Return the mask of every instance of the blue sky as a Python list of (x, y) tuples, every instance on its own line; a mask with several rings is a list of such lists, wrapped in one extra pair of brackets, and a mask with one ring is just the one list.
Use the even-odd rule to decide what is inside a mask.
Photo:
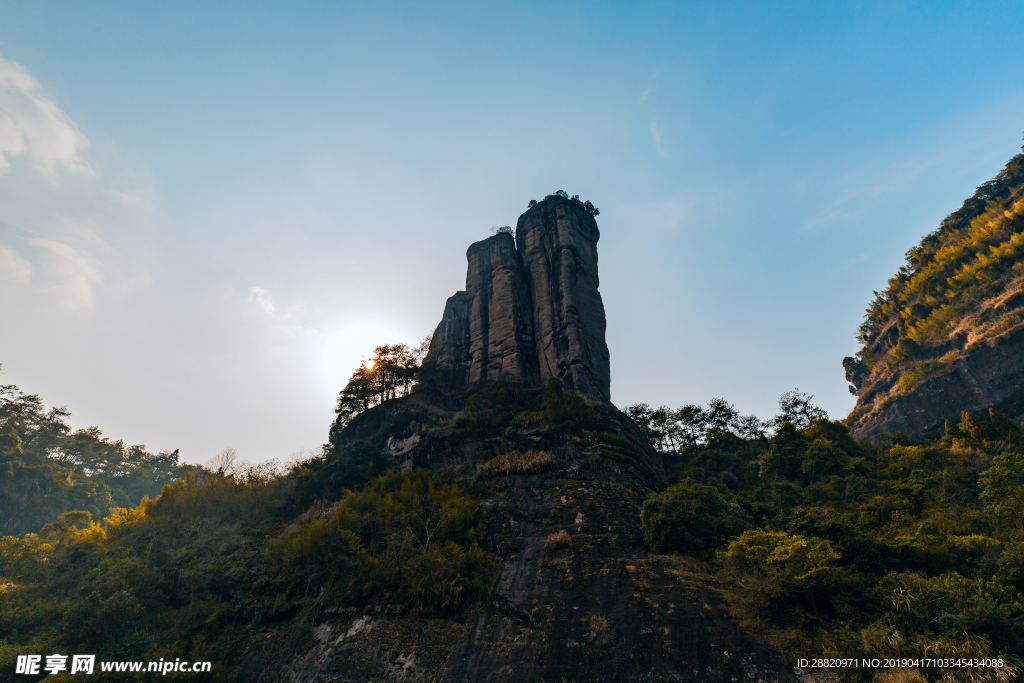
[(378, 343), (417, 342), (437, 325), (447, 296), (464, 286), (466, 247), (496, 226), (514, 223), (529, 201), (561, 188), (599, 205), (601, 288), (607, 310), (613, 402), (680, 405), (723, 396), (744, 412), (770, 417), (778, 394), (795, 387), (813, 394), (834, 418), (852, 409), (840, 361), (857, 349), (854, 335), (870, 297), (902, 263), (903, 254), (1019, 150), (1024, 129), (1024, 47), (1018, 37), (1024, 11), (1021, 3), (391, 3), (0, 3), (0, 355), (4, 379), (72, 411), (74, 427), (99, 425), (106, 435), (203, 462), (228, 445), (250, 461), (287, 457), (325, 441), (335, 396), (362, 357)]

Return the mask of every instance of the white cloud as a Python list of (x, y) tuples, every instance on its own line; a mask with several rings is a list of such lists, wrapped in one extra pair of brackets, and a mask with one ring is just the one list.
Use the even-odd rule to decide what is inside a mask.
[(41, 85), (25, 68), (14, 62), (0, 58), (0, 174), (9, 171), (12, 159), (24, 156), (35, 169), (52, 176), (59, 168), (69, 172), (91, 175), (93, 170), (78, 154), (89, 146), (88, 139), (79, 131), (77, 126), (55, 103), (43, 93)]
[(1, 319), (23, 314), (51, 314), (56, 320), (70, 312), (92, 314), (98, 302), (128, 296), (151, 285), (160, 260), (153, 244), (161, 202), (149, 174), (126, 165), (109, 146), (94, 151), (76, 124), (46, 93), (43, 85), (22, 65), (0, 58), (0, 205), (3, 215), (0, 224), (0, 283), (13, 294), (2, 298)]
[(11, 248), (0, 244), (0, 280), (17, 283), (23, 283), (28, 282), (31, 277), (33, 269), (30, 262), (23, 257), (20, 253)]
[(91, 307), (94, 299), (93, 288), (100, 280), (100, 273), (89, 253), (62, 242), (45, 238), (31, 238), (25, 241), (43, 251), (42, 261), (48, 279), (51, 284), (50, 289), (59, 304), (68, 309), (80, 311)]
[(271, 314), (275, 312), (275, 308), (271, 300), (267, 291), (259, 287), (249, 286), (249, 301), (259, 307), (265, 314)]

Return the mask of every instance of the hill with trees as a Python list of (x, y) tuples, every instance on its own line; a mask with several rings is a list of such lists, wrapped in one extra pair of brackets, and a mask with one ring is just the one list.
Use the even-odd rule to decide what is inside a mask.
[(902, 431), (916, 437), (941, 435), (947, 420), (956, 422), (963, 410), (985, 415), (990, 407), (1017, 420), (1024, 417), (1024, 366), (1019, 362), (1024, 350), (1024, 153), (1014, 156), (999, 174), (981, 187), (918, 245), (907, 252), (907, 261), (874, 298), (859, 329), (860, 351), (842, 362), (858, 402), (848, 421), (858, 438), (876, 439), (888, 432)]
[[(912, 665), (907, 680), (1012, 680), (1024, 649), (1024, 554), (1024, 438), (1018, 425), (999, 417), (963, 416), (951, 434), (929, 443), (896, 436), (874, 445), (856, 440), (799, 390), (781, 396), (779, 414), (768, 421), (741, 415), (723, 398), (675, 409), (634, 405), (623, 411), (573, 395), (553, 380), (545, 391), (499, 382), (468, 394), (450, 395), (417, 381), (407, 395), (386, 400), (354, 416), (321, 453), (280, 473), (191, 474), (132, 509), (114, 509), (100, 521), (83, 512), (64, 513), (34, 533), (0, 539), (0, 668), (24, 652), (97, 651), (108, 659), (214, 661), (213, 680), (273, 681), (322, 677), (397, 680), (411, 673), (423, 680), (628, 679), (643, 671), (657, 679), (708, 680), (708, 675), (788, 680), (791, 663), (811, 650), (823, 656), (905, 659), (951, 657), (1003, 662), (985, 671)], [(847, 680), (872, 680), (884, 670), (842, 671)]]
[[(827, 657), (907, 660), (899, 680), (1013, 680), (1020, 671), (1024, 642), (1024, 583), (1021, 572), (1024, 535), (1024, 437), (1021, 426), (995, 412), (983, 417), (964, 413), (940, 439), (923, 441), (896, 434), (872, 443), (854, 440), (846, 424), (832, 420), (806, 395), (794, 390), (779, 398), (780, 411), (761, 435), (753, 434), (725, 401), (717, 398), (706, 407), (688, 406), (675, 410), (634, 405), (628, 409), (663, 455), (671, 485), (647, 497), (640, 516), (644, 540), (649, 550), (703, 559), (720, 584), (734, 615), (794, 657), (810, 650)], [(937, 656), (1002, 662), (1002, 666), (956, 671), (926, 663)], [(891, 680), (885, 670), (841, 671), (843, 680)], [(704, 422), (703, 435), (689, 428)]]
[(146, 495), (156, 497), (163, 487), (183, 477), (186, 470), (176, 450), (153, 454), (141, 445), (132, 446), (105, 438), (97, 426), (72, 431), (67, 421), (70, 414), (64, 407), (47, 409), (38, 395), (25, 393), (13, 385), (1, 385), (0, 390), (0, 535), (18, 535), (37, 531), (61, 513), (74, 510), (88, 511), (94, 518), (101, 518), (113, 507), (135, 507)]

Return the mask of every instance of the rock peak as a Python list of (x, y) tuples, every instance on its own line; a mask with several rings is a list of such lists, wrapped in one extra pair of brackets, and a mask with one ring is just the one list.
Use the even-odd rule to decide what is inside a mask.
[(610, 401), (610, 370), (604, 306), (599, 290), (597, 244), (600, 234), (594, 216), (578, 203), (555, 194), (532, 206), (518, 220), (514, 238), (504, 231), (472, 244), (467, 251), (467, 288), (451, 297), (433, 337), (427, 360), (436, 364), (440, 386), (450, 391), (465, 391), (499, 380), (542, 386), (552, 377), (560, 378), (566, 388), (584, 396), (606, 402)]

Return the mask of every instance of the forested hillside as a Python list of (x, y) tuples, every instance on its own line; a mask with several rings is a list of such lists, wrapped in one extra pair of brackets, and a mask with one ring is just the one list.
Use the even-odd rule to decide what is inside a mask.
[(1024, 414), (1024, 397), (1021, 393), (1020, 334), (1024, 328), (1024, 153), (1014, 156), (999, 174), (981, 187), (918, 245), (907, 251), (907, 261), (874, 298), (859, 329), (860, 351), (842, 363), (859, 403), (848, 419), (858, 437), (875, 438), (889, 430), (936, 436), (946, 419), (955, 418), (961, 410), (986, 411), (990, 406), (1015, 418)]
[[(641, 516), (645, 541), (655, 553), (677, 552), (706, 560), (722, 581), (735, 614), (797, 658), (805, 651), (835, 657), (894, 658), (962, 657), (1003, 661), (1003, 666), (958, 671), (912, 663), (898, 680), (1012, 680), (1020, 670), (1024, 643), (1024, 439), (1021, 427), (995, 411), (983, 417), (965, 413), (936, 441), (919, 441), (895, 434), (874, 445), (853, 440), (846, 425), (829, 419), (806, 395), (791, 391), (780, 399), (780, 412), (762, 435), (753, 435), (751, 419), (739, 417), (724, 400), (676, 409), (635, 406), (629, 409), (664, 455), (672, 485), (646, 499)], [(846, 680), (863, 680), (888, 674), (884, 671), (841, 671)]]
[(156, 497), (164, 486), (184, 477), (186, 466), (180, 463), (177, 451), (153, 454), (140, 445), (132, 446), (105, 438), (97, 427), (72, 430), (68, 423), (69, 413), (64, 407), (46, 409), (39, 395), (25, 393), (13, 385), (2, 385), (0, 389), (0, 535), (18, 535), (39, 530), (43, 525), (54, 521), (59, 514), (73, 510), (88, 511), (96, 520), (105, 517), (111, 507), (135, 507), (145, 495)]

